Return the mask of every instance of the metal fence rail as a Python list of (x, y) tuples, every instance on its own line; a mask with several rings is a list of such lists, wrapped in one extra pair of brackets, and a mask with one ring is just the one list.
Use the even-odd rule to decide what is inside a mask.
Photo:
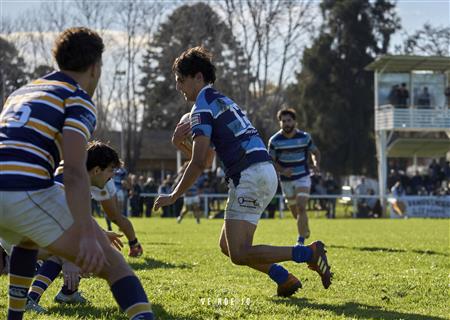
[[(334, 200), (347, 207), (347, 209), (352, 208), (352, 217), (356, 218), (357, 208), (357, 199), (380, 199), (380, 195), (368, 195), (346, 194), (333, 195), (329, 194), (320, 195), (316, 194), (311, 194), (309, 198), (311, 199), (324, 200)], [(222, 199), (224, 200), (228, 198), (228, 194), (222, 193), (210, 193), (206, 194), (198, 194), (203, 203), (203, 208), (205, 217), (207, 217), (209, 212), (209, 207), (211, 200)], [(278, 211), (281, 218), (283, 218), (284, 214), (284, 210), (286, 209), (285, 200), (284, 196), (278, 194), (274, 196), (278, 201)], [(140, 196), (143, 197), (156, 197), (160, 194), (155, 193), (141, 193)]]

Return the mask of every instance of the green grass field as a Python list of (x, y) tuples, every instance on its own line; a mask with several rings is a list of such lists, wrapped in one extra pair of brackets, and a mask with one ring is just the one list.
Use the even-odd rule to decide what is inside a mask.
[[(281, 298), (274, 296), (277, 287), (267, 276), (245, 267), (235, 266), (221, 253), (217, 243), (222, 222), (218, 220), (204, 220), (198, 226), (190, 216), (179, 225), (172, 219), (132, 219), (145, 252), (142, 258), (128, 260), (142, 281), (153, 304), (153, 309), (158, 319), (337, 319), (417, 319), (421, 320), (450, 319), (449, 300), (449, 220), (394, 220), (311, 219), (312, 239), (321, 239), (327, 244), (330, 263), (335, 274), (333, 285), (327, 290), (323, 289), (318, 275), (308, 270), (304, 264), (283, 263), (289, 270), (302, 280), (303, 289), (291, 298)], [(80, 289), (91, 302), (86, 307), (60, 306), (52, 301), (60, 287), (62, 280), (58, 278), (42, 298), (41, 305), (48, 309), (49, 315), (26, 314), (25, 319), (127, 319), (118, 310), (105, 282), (97, 279), (83, 279)], [(290, 219), (262, 220), (256, 232), (255, 242), (278, 245), (291, 245), (296, 239), (294, 220)], [(6, 318), (7, 298), (6, 291), (7, 277), (1, 276), (0, 281), (0, 318)]]

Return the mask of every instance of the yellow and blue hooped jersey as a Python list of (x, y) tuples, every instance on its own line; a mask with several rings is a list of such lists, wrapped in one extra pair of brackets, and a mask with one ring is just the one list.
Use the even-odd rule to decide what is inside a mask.
[(96, 126), (96, 109), (89, 95), (70, 77), (60, 72), (54, 72), (20, 88), (11, 94), (6, 101), (0, 116), (0, 190), (8, 191), (35, 190), (49, 187), (54, 184), (54, 172), (62, 157), (62, 130), (71, 130), (80, 134), (88, 141)]

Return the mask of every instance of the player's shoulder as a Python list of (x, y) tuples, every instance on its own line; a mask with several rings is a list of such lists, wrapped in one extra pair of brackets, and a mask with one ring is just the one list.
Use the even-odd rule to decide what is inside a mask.
[(284, 139), (284, 137), (282, 133), (282, 130), (280, 130), (278, 131), (272, 135), (269, 139), (269, 143), (275, 143), (279, 141)]
[(214, 115), (220, 111), (220, 106), (227, 102), (228, 98), (217, 90), (211, 86), (207, 86), (201, 90), (196, 100), (193, 110), (195, 112), (209, 112)]
[(42, 90), (46, 92), (50, 92), (58, 96), (63, 99), (69, 97), (79, 90), (79, 86), (76, 81), (71, 78), (63, 73), (58, 71), (54, 71), (42, 77), (31, 82), (26, 88), (31, 89)]
[(311, 137), (309, 133), (305, 131), (299, 130), (301, 129), (296, 129), (296, 133), (295, 138), (309, 138)]
[(84, 108), (84, 109), (89, 111), (95, 115), (96, 115), (97, 112), (96, 107), (91, 98), (82, 88), (78, 87), (71, 95), (66, 98), (65, 103), (66, 107), (76, 106)]

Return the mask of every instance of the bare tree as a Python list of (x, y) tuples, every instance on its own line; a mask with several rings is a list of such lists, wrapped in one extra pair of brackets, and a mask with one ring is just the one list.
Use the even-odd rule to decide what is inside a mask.
[[(410, 35), (406, 34), (406, 38), (403, 45), (403, 53), (408, 54), (428, 55), (445, 56), (450, 56), (450, 27), (435, 27), (428, 23), (426, 23), (421, 29)], [(397, 51), (401, 51), (401, 48), (397, 48)]]
[(123, 84), (123, 96), (119, 97), (124, 100), (123, 106), (117, 114), (121, 127), (124, 143), (122, 152), (125, 162), (131, 171), (134, 169), (140, 156), (142, 144), (143, 128), (142, 124), (143, 118), (143, 106), (140, 104), (138, 94), (138, 66), (142, 57), (146, 44), (157, 27), (164, 10), (169, 7), (161, 2), (135, 1), (124, 2), (116, 3), (114, 7), (115, 15), (115, 24), (118, 29), (123, 30), (123, 43), (121, 47), (124, 59), (121, 65), (122, 70), (117, 70), (115, 74), (125, 75), (119, 78)]
[(245, 58), (248, 62), (246, 73), (247, 77), (242, 79), (242, 83), (249, 88), (249, 93), (243, 103), (256, 125), (269, 131), (272, 129), (267, 117), (262, 115), (272, 114), (284, 101), (284, 89), (287, 78), (292, 76), (300, 56), (308, 41), (308, 37), (313, 31), (315, 21), (314, 2), (310, 0), (303, 1), (285, 0), (224, 0), (223, 5), (219, 5), (228, 24), (240, 41), (244, 49)]

